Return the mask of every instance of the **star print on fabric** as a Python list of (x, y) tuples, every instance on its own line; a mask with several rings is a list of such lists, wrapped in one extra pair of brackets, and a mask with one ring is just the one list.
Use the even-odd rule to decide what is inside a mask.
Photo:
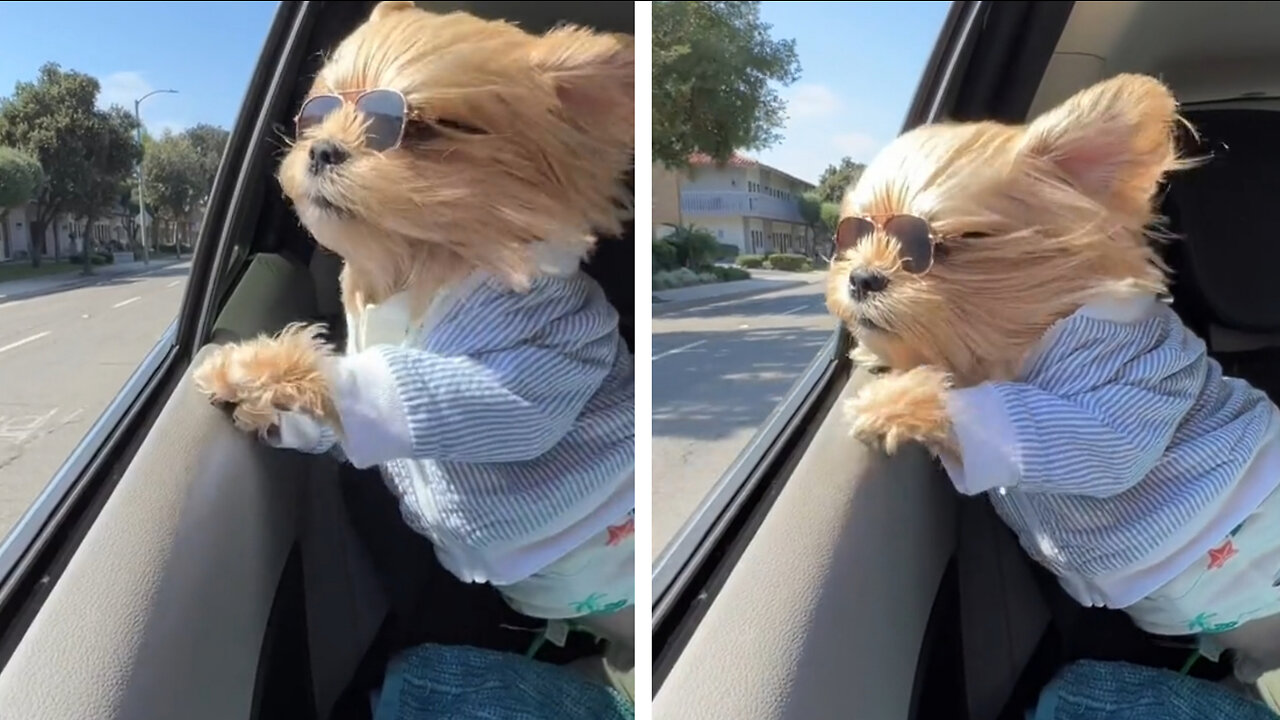
[(614, 546), (620, 543), (628, 537), (634, 534), (635, 525), (634, 516), (628, 518), (625, 522), (615, 526), (610, 526), (607, 528), (608, 538), (606, 542), (606, 546)]
[(1203, 612), (1199, 614), (1188, 623), (1188, 628), (1191, 632), (1211, 634), (1225, 632), (1235, 628), (1239, 625), (1239, 621), (1219, 622), (1213, 622), (1213, 619), (1217, 617), (1217, 613), (1209, 613)]
[(1239, 553), (1231, 540), (1227, 540), (1220, 547), (1209, 550), (1209, 559), (1208, 570), (1218, 569), (1224, 566), (1227, 561)]

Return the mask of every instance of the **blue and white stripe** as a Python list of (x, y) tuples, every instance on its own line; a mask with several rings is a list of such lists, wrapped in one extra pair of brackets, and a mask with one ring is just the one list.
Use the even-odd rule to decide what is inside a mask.
[(598, 506), (633, 475), (635, 426), (633, 360), (617, 330), (617, 314), (598, 285), (585, 274), (539, 278), (528, 292), (513, 292), (490, 278), (467, 289), (418, 341), (403, 345), (378, 344), (340, 360), (337, 401), (346, 427), (341, 449), (358, 466), (380, 465), (389, 484), (400, 497), (405, 520), (438, 545), (489, 550), (522, 546), (565, 529)]
[[(1077, 312), (1054, 327), (1018, 382), (990, 383), (957, 393), (971, 393), (978, 404), (1003, 408), (1009, 437), (1002, 451), (1008, 456), (1008, 474), (993, 468), (994, 487), (969, 487), (969, 491), (997, 489), (989, 495), (998, 513), (1015, 530), (1028, 552), (1060, 576), (1095, 577), (1131, 568), (1152, 558), (1170, 540), (1199, 519), (1240, 480), (1261, 445), (1271, 437), (1275, 409), (1264, 393), (1237, 379), (1223, 377), (1221, 366), (1207, 355), (1205, 344), (1185, 327), (1171, 308), (1153, 301), (1148, 312), (1133, 321), (1119, 321)], [(965, 467), (971, 476), (980, 468)]]

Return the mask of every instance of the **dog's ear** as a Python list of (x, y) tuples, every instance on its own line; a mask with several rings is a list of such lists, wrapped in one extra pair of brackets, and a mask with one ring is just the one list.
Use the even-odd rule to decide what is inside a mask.
[(634, 38), (628, 35), (596, 33), (583, 28), (569, 26), (553, 30), (538, 39), (533, 45), (530, 58), (534, 68), (552, 84), (568, 120), (590, 132), (607, 132), (611, 140), (634, 142), (635, 76)]
[(370, 20), (381, 20), (392, 14), (416, 8), (416, 4), (410, 1), (396, 0), (386, 0), (378, 3), (373, 9), (370, 16)]
[(1178, 122), (1176, 101), (1170, 90), (1157, 79), (1144, 75), (1122, 74), (1089, 87), (1033, 121), (1025, 131), (1021, 151), (1031, 158), (1049, 162), (1083, 194), (1109, 207), (1126, 211), (1142, 211), (1148, 204), (1162, 176), (1178, 165), (1174, 125)]

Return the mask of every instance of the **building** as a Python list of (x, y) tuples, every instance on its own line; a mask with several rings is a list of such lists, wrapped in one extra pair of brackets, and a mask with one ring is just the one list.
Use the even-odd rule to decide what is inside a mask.
[[(0, 228), (0, 262), (8, 260), (21, 260), (29, 258), (34, 246), (39, 248), (44, 258), (67, 257), (79, 252), (86, 229), (84, 221), (65, 214), (59, 215), (46, 228), (43, 243), (32, 243), (31, 219), (36, 217), (36, 209), (33, 205), (11, 209), (5, 218), (8, 227)], [(137, 217), (131, 215), (128, 209), (118, 205), (93, 223), (93, 227), (89, 230), (94, 246), (110, 251), (123, 252), (135, 249), (129, 240), (137, 234)], [(148, 235), (151, 239), (150, 247), (172, 251), (175, 242), (181, 241), (185, 248), (189, 248), (198, 234), (203, 215), (203, 207), (194, 209), (185, 222), (175, 223), (166, 219), (157, 219), (149, 210), (147, 214)], [(53, 249), (56, 237), (57, 252)]]
[[(723, 166), (718, 166), (706, 155), (693, 156), (687, 173), (673, 180), (680, 200), (676, 223), (697, 226), (711, 231), (721, 243), (735, 245), (744, 253), (789, 252), (810, 255), (813, 251), (812, 234), (804, 223), (799, 207), (799, 198), (816, 186), (736, 152)], [(658, 216), (659, 175), (655, 169), (655, 205), (654, 228), (659, 237), (669, 231), (662, 228), (662, 224), (671, 222)], [(663, 179), (663, 191), (670, 193), (671, 179)]]

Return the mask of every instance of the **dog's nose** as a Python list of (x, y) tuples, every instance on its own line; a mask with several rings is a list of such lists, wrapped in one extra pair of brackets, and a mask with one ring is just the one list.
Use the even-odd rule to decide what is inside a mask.
[(331, 167), (342, 164), (349, 156), (348, 152), (338, 144), (330, 140), (319, 140), (311, 144), (309, 152), (310, 170), (311, 174), (317, 174)]
[(889, 278), (880, 272), (856, 270), (850, 273), (849, 284), (852, 295), (855, 299), (862, 300), (870, 295), (885, 289), (889, 283)]

